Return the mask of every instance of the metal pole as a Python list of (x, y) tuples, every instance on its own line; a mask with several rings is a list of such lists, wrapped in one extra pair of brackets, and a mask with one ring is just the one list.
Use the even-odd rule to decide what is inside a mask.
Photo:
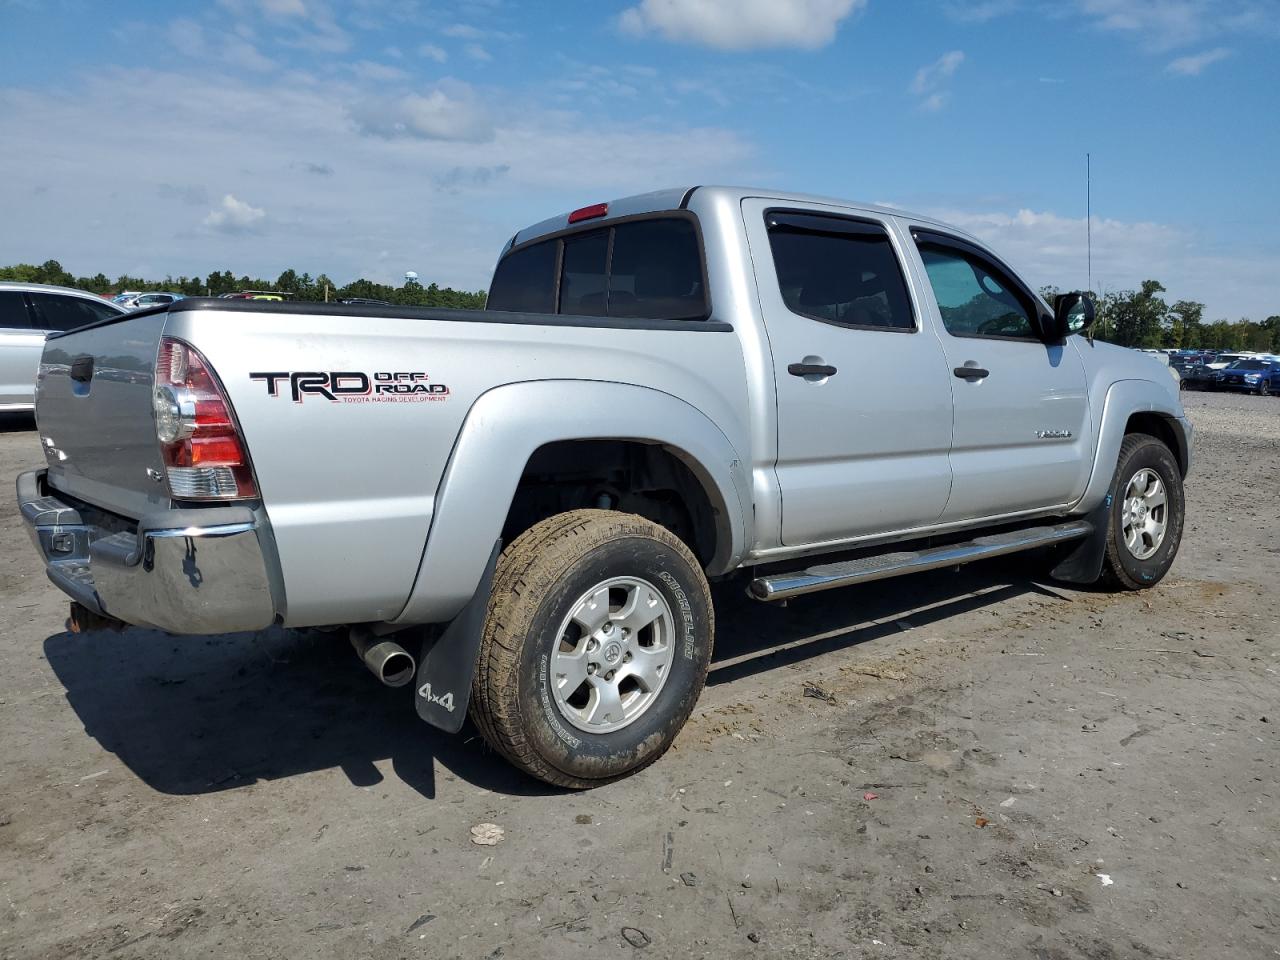
[(1091, 154), (1086, 152), (1086, 161), (1087, 201), (1087, 265), (1088, 287), (1089, 291), (1093, 292), (1091, 268)]

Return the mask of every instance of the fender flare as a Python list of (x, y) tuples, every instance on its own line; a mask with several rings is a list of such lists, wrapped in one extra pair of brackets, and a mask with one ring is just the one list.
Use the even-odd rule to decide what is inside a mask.
[(1119, 380), (1108, 387), (1097, 430), (1098, 437), (1092, 470), (1084, 493), (1071, 512), (1075, 514), (1089, 513), (1102, 502), (1110, 486), (1129, 419), (1136, 413), (1153, 413), (1167, 421), (1177, 441), (1177, 448), (1173, 452), (1185, 474), (1190, 470), (1192, 429), (1177, 398), (1161, 385), (1148, 380)]
[(546, 380), (503, 385), (485, 392), (470, 407), (454, 445), (436, 496), (432, 521), (415, 582), (406, 604), (393, 622), (397, 624), (442, 623), (452, 620), (476, 594), (494, 543), (498, 539), (524, 467), (535, 450), (549, 443), (568, 440), (608, 439), (631, 440), (661, 445), (685, 463), (703, 486), (715, 512), (717, 548), (707, 570), (714, 575), (736, 568), (750, 541), (750, 476), (736, 450), (720, 428), (697, 408), (673, 396), (651, 388), (606, 381)]
[(1087, 515), (1093, 527), (1092, 531), (1051, 570), (1055, 579), (1084, 584), (1094, 583), (1099, 577), (1104, 560), (1111, 504), (1109, 493), (1128, 423), (1134, 413), (1153, 413), (1167, 420), (1179, 447), (1173, 451), (1185, 475), (1190, 469), (1192, 428), (1178, 404), (1155, 384), (1144, 380), (1124, 380), (1112, 384), (1105, 398), (1098, 428), (1098, 440), (1091, 474), (1085, 493), (1071, 513)]

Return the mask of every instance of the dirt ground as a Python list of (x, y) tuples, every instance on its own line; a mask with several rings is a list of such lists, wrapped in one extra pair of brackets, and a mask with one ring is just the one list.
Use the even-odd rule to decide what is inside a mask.
[[(513, 772), (468, 729), (450, 738), (417, 721), (409, 692), (382, 689), (335, 636), (274, 630), (257, 634), (184, 639), (141, 630), (74, 636), (64, 632), (65, 600), (45, 579), (7, 492), (0, 503), (0, 957), (291, 957), (570, 958), (579, 956), (901, 958), (1272, 958), (1280, 955), (1280, 399), (1193, 394), (1186, 401), (1199, 430), (1183, 550), (1168, 580), (1150, 592), (1120, 595), (1069, 589), (1038, 579), (1042, 567), (1025, 557), (804, 598), (784, 608), (753, 604), (738, 589), (718, 591), (717, 659), (700, 706), (671, 754), (635, 778), (585, 794), (552, 791)], [(0, 478), (39, 461), (30, 418), (0, 422)], [(506, 840), (493, 847), (472, 844), (469, 829), (482, 821), (503, 826)]]

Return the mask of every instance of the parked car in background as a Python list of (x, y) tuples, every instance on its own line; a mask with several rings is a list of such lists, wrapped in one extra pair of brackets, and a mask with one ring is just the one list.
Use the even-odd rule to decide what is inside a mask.
[(35, 384), (46, 335), (52, 332), (62, 332), (125, 313), (124, 309), (89, 292), (50, 285), (0, 282), (0, 411), (33, 410)]
[(291, 297), (291, 293), (283, 293), (272, 291), (261, 291), (247, 290), (237, 292), (221, 294), (218, 299), (243, 299), (277, 301), (282, 301)]
[(1246, 358), (1235, 361), (1223, 370), (1216, 371), (1214, 378), (1214, 388), (1226, 390), (1243, 390), (1265, 396), (1274, 393), (1280, 392), (1280, 363), (1268, 359), (1256, 358)]
[(122, 307), (127, 308), (132, 305), (133, 301), (138, 297), (142, 295), (142, 291), (122, 291), (110, 298), (110, 302)]
[(127, 305), (128, 309), (146, 309), (152, 307), (172, 304), (186, 298), (183, 294), (163, 292), (139, 294)]
[(1212, 388), (1217, 371), (1211, 370), (1202, 360), (1181, 365), (1174, 364), (1174, 369), (1178, 372), (1180, 389), (1189, 390), (1207, 390)]
[(1138, 352), (1141, 352), (1167, 365), (1171, 365), (1171, 354), (1164, 350), (1152, 348), (1138, 348)]
[(1219, 371), (1224, 369), (1229, 366), (1234, 362), (1252, 357), (1252, 355), (1247, 353), (1223, 353), (1216, 356), (1216, 357), (1205, 364), (1210, 370)]

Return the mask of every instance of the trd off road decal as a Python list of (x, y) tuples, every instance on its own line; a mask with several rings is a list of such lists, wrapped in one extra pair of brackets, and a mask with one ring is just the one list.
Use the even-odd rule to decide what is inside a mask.
[(287, 372), (250, 372), (250, 379), (264, 381), (270, 397), (280, 396), (285, 383), (294, 403), (301, 403), (306, 396), (322, 397), (333, 402), (350, 403), (421, 402), (444, 401), (449, 395), (449, 388), (445, 384), (431, 382), (425, 372), (376, 372), (371, 375), (359, 371), (303, 372)]

